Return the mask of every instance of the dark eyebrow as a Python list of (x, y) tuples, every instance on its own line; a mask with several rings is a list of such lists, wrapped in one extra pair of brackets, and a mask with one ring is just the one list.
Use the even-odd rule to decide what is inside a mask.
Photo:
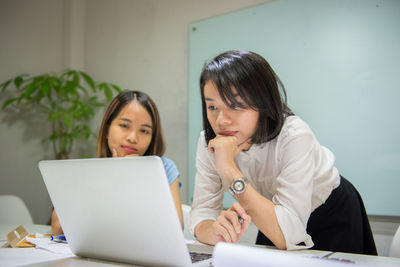
[(147, 127), (151, 129), (153, 128), (149, 125), (147, 124), (142, 124), (142, 126)]
[(132, 121), (126, 118), (119, 118), (119, 120), (125, 121), (131, 123), (132, 123)]
[[(131, 123), (133, 122), (129, 119), (127, 118), (120, 118), (119, 120), (125, 121)], [(152, 128), (153, 127), (148, 124), (142, 124), (141, 126), (150, 128), (151, 130)]]
[[(207, 97), (205, 97), (205, 101), (215, 101), (215, 99)], [(235, 98), (240, 97), (238, 94), (234, 94), (233, 97)]]

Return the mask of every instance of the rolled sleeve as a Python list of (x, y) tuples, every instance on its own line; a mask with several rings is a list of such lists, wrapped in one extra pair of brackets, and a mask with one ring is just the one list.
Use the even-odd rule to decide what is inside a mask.
[[(288, 209), (281, 205), (275, 205), (275, 210), (278, 222), (286, 241), (286, 246), (287, 250), (293, 250), (311, 248), (314, 244), (312, 240), (310, 235), (308, 235), (305, 228), (302, 223), (296, 215), (291, 213)], [(303, 242), (305, 245), (298, 245)]]

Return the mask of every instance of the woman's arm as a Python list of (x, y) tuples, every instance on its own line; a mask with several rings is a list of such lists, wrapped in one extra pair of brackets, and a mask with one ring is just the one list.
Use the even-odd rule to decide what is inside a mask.
[[(257, 227), (273, 242), (275, 246), (281, 249), (286, 249), (286, 242), (282, 231), (278, 223), (274, 205), (271, 201), (261, 195), (249, 184), (246, 189), (242, 194), (235, 196), (241, 206), (244, 210), (244, 214), (250, 216)], [(214, 156), (214, 160), (216, 168), (224, 180), (230, 185), (235, 178), (240, 178), (244, 176), (239, 169), (233, 159), (247, 146), (247, 142), (238, 145), (236, 136), (218, 136), (210, 141), (208, 146), (209, 150)], [(242, 215), (240, 209), (232, 209), (238, 214), (226, 213), (221, 213), (215, 224), (212, 225), (214, 233), (218, 233), (224, 237), (225, 241), (230, 242), (236, 242), (243, 233), (234, 230), (238, 228), (237, 220), (232, 219)]]
[(54, 236), (63, 234), (63, 230), (62, 229), (57, 215), (55, 211), (56, 210), (53, 210), (51, 218), (51, 223), (52, 235)]
[(205, 220), (196, 225), (194, 232), (197, 239), (197, 240), (203, 243), (211, 245), (215, 245), (217, 241), (216, 239), (216, 235), (214, 234), (213, 225), (215, 221), (211, 220)]
[(182, 211), (182, 207), (180, 195), (179, 186), (179, 179), (175, 179), (175, 180), (170, 186), (171, 191), (174, 201), (177, 210), (178, 216), (181, 224), (182, 230), (184, 227), (183, 216)]
[(259, 194), (249, 183), (246, 189), (242, 194), (236, 196), (236, 198), (242, 206), (246, 212), (252, 219), (254, 223), (263, 234), (270, 239), (275, 246), (280, 249), (286, 249), (286, 241), (282, 231), (279, 225), (275, 211), (274, 204), (268, 199)]
[[(261, 232), (271, 240), (278, 249), (286, 249), (286, 242), (282, 231), (279, 225), (275, 212), (274, 204), (269, 200), (262, 196), (249, 184), (245, 192), (236, 197), (244, 211), (244, 213), (239, 211), (239, 209), (234, 207), (236, 203), (227, 211), (222, 211), (216, 221), (208, 220), (203, 221), (198, 224), (195, 229), (195, 235), (198, 240), (203, 243), (214, 245), (219, 241), (232, 242), (237, 242), (244, 234), (249, 224), (251, 219)], [(244, 224), (240, 225), (238, 217), (245, 217)]]

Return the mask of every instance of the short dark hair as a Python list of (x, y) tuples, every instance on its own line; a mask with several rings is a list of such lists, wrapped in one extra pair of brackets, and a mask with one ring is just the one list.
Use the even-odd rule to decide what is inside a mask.
[(161, 156), (164, 154), (166, 145), (163, 135), (159, 113), (154, 101), (146, 94), (144, 92), (127, 90), (122, 92), (114, 98), (108, 107), (103, 117), (97, 142), (97, 157), (111, 157), (112, 154), (108, 146), (107, 138), (110, 125), (124, 107), (132, 101), (136, 101), (146, 109), (152, 120), (152, 138), (149, 146), (144, 155), (154, 155)]
[(204, 65), (200, 78), (200, 84), (202, 104), (203, 126), (207, 143), (216, 136), (207, 118), (207, 112), (204, 94), (204, 86), (208, 81), (212, 81), (217, 89), (219, 94), (226, 105), (233, 108), (242, 106), (235, 100), (235, 95), (232, 89), (235, 88), (237, 94), (250, 108), (259, 112), (258, 125), (255, 132), (251, 138), (251, 143), (258, 144), (264, 143), (273, 139), (280, 133), (286, 117), (294, 114), (287, 105), (287, 98), (285, 89), (282, 83), (269, 64), (262, 56), (253, 52), (241, 50), (223, 52)]

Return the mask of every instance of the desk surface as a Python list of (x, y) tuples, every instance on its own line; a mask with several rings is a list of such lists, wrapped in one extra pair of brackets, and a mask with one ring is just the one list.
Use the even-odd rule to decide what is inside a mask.
[[(6, 234), (17, 227), (19, 225), (3, 224), (0, 223), (0, 266), (7, 266), (25, 265), (34, 266), (89, 266), (133, 266), (125, 264), (78, 257), (71, 257), (67, 258), (63, 255), (58, 255), (41, 249), (29, 248), (11, 248), (7, 247)], [(363, 265), (374, 266), (400, 266), (400, 258), (395, 258), (379, 256), (370, 256), (357, 254), (343, 253), (332, 253), (325, 251), (309, 250), (291, 251), (284, 251), (282, 252), (287, 253), (321, 257), (329, 255), (329, 258), (338, 260), (349, 260)], [(25, 229), (31, 234), (37, 233), (46, 234), (51, 232), (50, 226), (44, 225), (24, 225)], [(189, 246), (206, 246), (196, 242), (189, 242)], [(333, 262), (335, 260), (329, 260), (329, 262)]]

